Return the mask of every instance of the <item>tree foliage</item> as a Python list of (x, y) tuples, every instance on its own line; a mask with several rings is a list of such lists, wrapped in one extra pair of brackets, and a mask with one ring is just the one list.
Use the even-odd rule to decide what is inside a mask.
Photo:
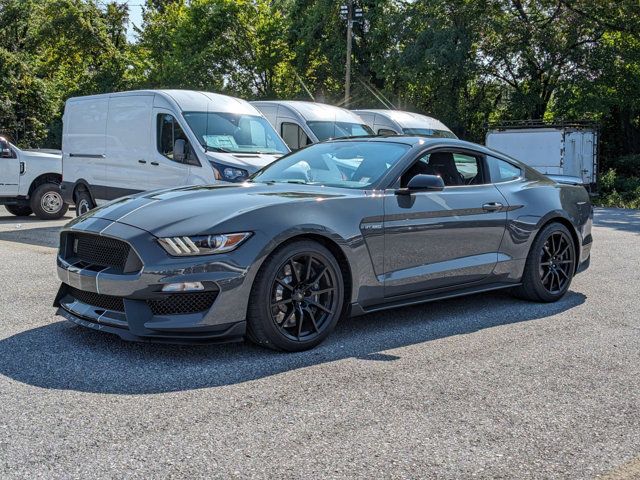
[[(591, 119), (602, 123), (602, 153), (605, 167), (616, 167), (619, 156), (640, 154), (640, 4), (635, 0), (356, 0), (364, 13), (364, 20), (354, 25), (350, 107), (395, 107), (426, 113), (440, 118), (464, 138), (482, 140), (487, 122), (515, 119)], [(142, 24), (135, 27), (135, 37), (127, 36), (128, 12), (126, 3), (94, 0), (0, 0), (0, 128), (24, 144), (59, 146), (63, 103), (70, 96), (137, 88), (183, 88), (216, 91), (246, 98), (299, 98), (342, 104), (344, 92), (346, 24), (338, 12), (343, 0), (145, 0)]]

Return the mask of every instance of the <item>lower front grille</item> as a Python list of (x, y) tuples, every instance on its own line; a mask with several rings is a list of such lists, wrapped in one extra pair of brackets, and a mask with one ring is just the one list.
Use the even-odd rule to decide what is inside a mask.
[[(162, 316), (198, 313), (206, 311), (211, 307), (217, 296), (218, 291), (207, 291), (205, 292), (170, 294), (161, 299), (147, 300), (146, 302), (153, 314)], [(96, 308), (118, 312), (124, 312), (124, 298), (80, 290), (68, 285), (66, 293), (78, 301)]]
[(80, 302), (87, 304), (100, 309), (109, 310), (119, 312), (124, 312), (124, 302), (122, 297), (106, 295), (77, 289), (72, 287), (68, 287), (67, 293)]
[(172, 294), (158, 300), (148, 300), (147, 303), (154, 315), (171, 315), (197, 313), (205, 311), (211, 307), (217, 296), (218, 291), (209, 291), (205, 292)]

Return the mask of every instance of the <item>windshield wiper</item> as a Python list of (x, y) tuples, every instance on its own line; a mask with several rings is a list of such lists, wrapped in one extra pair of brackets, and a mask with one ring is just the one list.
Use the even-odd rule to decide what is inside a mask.
[(210, 146), (209, 146), (206, 144), (202, 144), (203, 147), (205, 151), (206, 152), (210, 151), (222, 153), (231, 153), (231, 151), (220, 147)]
[(298, 184), (302, 185), (306, 185), (309, 183), (303, 180), (283, 180), (282, 183)]

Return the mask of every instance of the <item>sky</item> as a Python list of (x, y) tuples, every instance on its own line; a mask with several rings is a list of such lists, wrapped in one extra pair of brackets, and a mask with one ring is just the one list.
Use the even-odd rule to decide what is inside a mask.
[(129, 40), (131, 41), (135, 40), (135, 36), (133, 28), (133, 25), (140, 26), (142, 19), (142, 5), (144, 4), (144, 0), (114, 0), (120, 4), (129, 4), (129, 11), (130, 19), (129, 26), (127, 34)]

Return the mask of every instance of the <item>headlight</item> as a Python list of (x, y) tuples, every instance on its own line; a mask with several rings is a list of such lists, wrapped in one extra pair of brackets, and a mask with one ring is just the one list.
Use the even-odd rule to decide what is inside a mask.
[(248, 171), (243, 169), (214, 162), (211, 162), (215, 170), (216, 176), (217, 179), (226, 181), (231, 182), (239, 182), (243, 181), (247, 179), (249, 175)]
[(249, 231), (242, 233), (236, 233), (212, 235), (188, 236), (173, 237), (161, 238), (158, 240), (161, 246), (172, 256), (189, 256), (225, 253), (233, 250), (242, 244), (251, 234)]

